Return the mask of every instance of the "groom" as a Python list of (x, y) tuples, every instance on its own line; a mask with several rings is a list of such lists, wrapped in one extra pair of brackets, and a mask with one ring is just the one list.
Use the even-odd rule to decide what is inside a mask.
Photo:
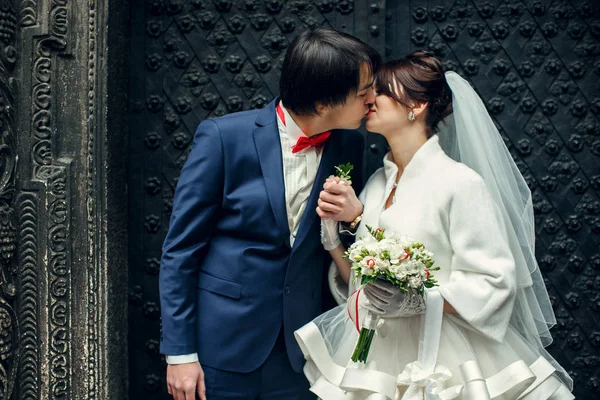
[[(319, 241), (320, 220), (315, 212), (320, 191), (327, 177), (335, 173), (335, 165), (351, 162), (354, 166), (353, 182), (360, 185), (363, 153), (363, 138), (356, 130), (375, 97), (372, 89), (373, 75), (381, 60), (375, 50), (353, 37), (333, 30), (318, 29), (301, 33), (288, 48), (281, 71), (280, 96), (264, 108), (203, 121), (196, 131), (193, 148), (181, 173), (175, 195), (169, 230), (163, 246), (160, 275), (160, 293), (162, 320), (160, 352), (167, 356), (167, 384), (169, 393), (177, 400), (207, 399), (245, 399), (297, 400), (314, 398), (308, 391), (308, 383), (301, 372), (305, 361), (292, 333), (322, 312), (321, 293), (323, 270), (331, 260)], [(352, 223), (362, 210), (347, 210), (335, 218)]]

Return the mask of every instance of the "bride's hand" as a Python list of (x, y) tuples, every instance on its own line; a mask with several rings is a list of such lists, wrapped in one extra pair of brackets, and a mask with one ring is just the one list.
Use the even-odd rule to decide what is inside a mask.
[(363, 207), (356, 194), (353, 188), (344, 181), (337, 177), (329, 177), (326, 181), (320, 194), (318, 202), (317, 213), (320, 217), (349, 223), (353, 221), (362, 213)]
[(364, 307), (374, 314), (384, 318), (410, 317), (425, 312), (426, 304), (422, 296), (415, 294), (406, 294), (401, 289), (387, 281), (379, 279), (375, 281), (367, 283), (363, 288), (363, 292), (369, 303)]

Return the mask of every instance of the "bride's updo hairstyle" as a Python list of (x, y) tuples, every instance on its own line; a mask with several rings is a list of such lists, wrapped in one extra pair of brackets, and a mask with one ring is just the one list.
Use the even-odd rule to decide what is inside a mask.
[[(392, 98), (409, 110), (417, 104), (427, 103), (426, 116), (427, 136), (429, 137), (436, 132), (438, 124), (446, 117), (452, 113), (452, 93), (445, 77), (443, 68), (439, 60), (430, 53), (423, 51), (416, 51), (401, 59), (384, 64), (377, 72), (376, 81), (377, 92), (384, 94)], [(399, 87), (399, 91), (394, 89)]]

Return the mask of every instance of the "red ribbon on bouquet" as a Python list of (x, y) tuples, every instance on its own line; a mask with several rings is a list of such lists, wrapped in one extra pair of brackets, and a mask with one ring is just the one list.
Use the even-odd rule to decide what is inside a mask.
[(359, 319), (359, 297), (361, 290), (362, 289), (358, 289), (353, 292), (350, 296), (351, 297), (355, 295), (356, 293), (355, 304), (355, 318), (352, 317), (352, 313), (349, 306), (347, 306), (348, 315), (350, 319), (354, 322), (355, 322), (355, 326), (358, 332), (360, 333)]

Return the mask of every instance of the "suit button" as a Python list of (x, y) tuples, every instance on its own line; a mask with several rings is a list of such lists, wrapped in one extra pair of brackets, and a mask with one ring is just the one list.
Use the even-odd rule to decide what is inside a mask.
[(291, 288), (290, 290), (289, 286), (287, 286), (284, 288), (284, 292), (287, 296), (288, 295), (291, 293)]

